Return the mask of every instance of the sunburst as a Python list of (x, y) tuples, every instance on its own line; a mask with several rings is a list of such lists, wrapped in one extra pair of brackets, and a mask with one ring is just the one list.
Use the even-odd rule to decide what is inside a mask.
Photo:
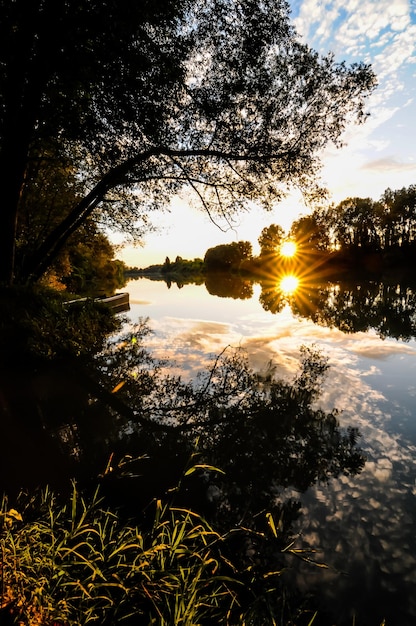
[(297, 251), (297, 246), (295, 242), (293, 241), (288, 240), (288, 241), (283, 242), (280, 247), (280, 255), (281, 255), (288, 258), (294, 257)]
[(279, 288), (281, 292), (285, 295), (290, 295), (294, 294), (297, 289), (299, 285), (299, 280), (296, 276), (292, 275), (286, 275), (279, 281)]

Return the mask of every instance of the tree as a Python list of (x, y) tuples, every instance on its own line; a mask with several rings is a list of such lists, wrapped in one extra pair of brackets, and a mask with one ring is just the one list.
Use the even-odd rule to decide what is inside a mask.
[(65, 285), (67, 289), (79, 295), (84, 294), (91, 295), (104, 294), (111, 295), (117, 289), (125, 285), (124, 273), (125, 265), (122, 261), (114, 259), (115, 253), (114, 247), (103, 233), (98, 232), (94, 224), (86, 223), (70, 239), (65, 249), (70, 272), (65, 276), (61, 276), (59, 272), (57, 277)]
[(206, 252), (204, 259), (204, 264), (207, 271), (214, 270), (224, 270), (239, 269), (243, 261), (251, 258), (252, 254), (252, 246), (250, 242), (244, 241), (237, 242), (233, 242), (230, 244), (224, 244), (209, 248)]
[[(349, 120), (364, 121), (364, 100), (376, 84), (370, 66), (337, 64), (331, 55), (322, 58), (299, 40), (289, 21), (288, 5), (282, 0), (145, 0), (135, 3), (125, 0), (104, 0), (98, 4), (85, 0), (0, 0), (0, 169), (3, 177), (0, 238), (0, 281), (7, 283), (36, 281), (55, 258), (67, 239), (94, 212), (111, 227), (120, 228), (137, 238), (148, 227), (149, 211), (165, 206), (172, 194), (189, 190), (215, 221), (217, 213), (231, 221), (234, 212), (258, 200), (267, 208), (280, 199), (288, 186), (294, 184), (310, 192), (319, 170), (321, 149), (330, 141), (339, 144), (342, 132)], [(19, 266), (15, 256), (18, 218), (22, 196), (33, 181), (26, 173), (45, 158), (58, 163), (63, 156), (70, 160), (83, 194), (75, 204), (66, 206), (66, 215)]]
[[(416, 237), (416, 185), (411, 186), (397, 190), (386, 189), (379, 201), (375, 201), (370, 198), (347, 198), (336, 206), (332, 206), (326, 215), (322, 214), (321, 226), (329, 232), (333, 244), (341, 250), (360, 249), (373, 252), (388, 251), (408, 251), (413, 248)], [(312, 216), (316, 215), (315, 211)]]
[(290, 231), (290, 235), (296, 242), (299, 249), (305, 251), (317, 250), (322, 251), (327, 250), (330, 246), (330, 239), (328, 231), (328, 214), (318, 208), (310, 215), (302, 216), (293, 222)]
[(336, 246), (342, 249), (357, 248), (369, 251), (377, 251), (380, 247), (380, 204), (369, 198), (356, 198), (346, 198), (330, 211), (330, 218), (332, 233)]
[(238, 274), (228, 272), (220, 274), (208, 272), (205, 277), (205, 287), (209, 294), (224, 298), (230, 298), (243, 300), (252, 298), (253, 294), (253, 285), (252, 281), (245, 278)]
[(381, 214), (380, 218), (382, 231), (382, 238), (385, 250), (394, 246), (404, 248), (415, 242), (416, 236), (416, 184), (411, 186), (397, 190), (386, 189), (380, 200), (381, 204)]
[(263, 228), (258, 241), (260, 248), (260, 256), (276, 255), (283, 240), (285, 236), (283, 228), (280, 225), (272, 224), (270, 226)]
[[(67, 206), (76, 204), (82, 196), (76, 173), (67, 158), (59, 161), (45, 159), (34, 159), (26, 174), (26, 180), (31, 181), (23, 190), (19, 205), (18, 236), (16, 243), (16, 262), (20, 266), (35, 252), (40, 244), (59, 224), (66, 215)], [(64, 246), (48, 267), (45, 278), (48, 284), (63, 289), (64, 285), (70, 290), (80, 294), (85, 291), (112, 291), (118, 286), (123, 272), (123, 262), (114, 260), (115, 250), (97, 222), (94, 216), (89, 216), (66, 241)], [(47, 147), (43, 146), (45, 157), (48, 153)]]

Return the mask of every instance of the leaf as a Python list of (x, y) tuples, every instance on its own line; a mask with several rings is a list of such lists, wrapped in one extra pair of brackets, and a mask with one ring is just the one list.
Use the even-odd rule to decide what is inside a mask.
[(281, 570), (280, 570), (269, 572), (265, 574), (264, 574), (263, 578), (266, 579), (275, 576), (281, 576), (282, 572), (286, 570), (283, 569)]
[(118, 391), (125, 385), (126, 381), (122, 381), (116, 385), (112, 390), (111, 393), (116, 393)]
[(268, 524), (274, 536), (277, 538), (277, 531), (272, 514), (269, 512), (265, 514), (268, 522)]
[(18, 511), (14, 509), (10, 509), (10, 510), (6, 512), (6, 516), (10, 518), (12, 518), (17, 521), (23, 521), (23, 519), (21, 515)]
[(318, 613), (317, 610), (312, 617), (308, 624), (308, 626), (312, 626), (313, 622), (314, 622), (316, 617)]
[(199, 469), (203, 469), (205, 470), (218, 472), (222, 474), (226, 473), (222, 470), (214, 466), (206, 464), (196, 464), (190, 468), (185, 472), (184, 476), (186, 476), (190, 475)]

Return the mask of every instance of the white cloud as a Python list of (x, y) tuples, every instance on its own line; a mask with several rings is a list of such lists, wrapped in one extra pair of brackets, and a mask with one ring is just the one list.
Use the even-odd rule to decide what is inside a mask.
[[(324, 173), (327, 184), (332, 188), (333, 184), (332, 176), (334, 171), (339, 173), (335, 178), (335, 187), (339, 187), (337, 179), (342, 171), (348, 177), (348, 169), (355, 170), (355, 165), (361, 166), (369, 159), (362, 154), (367, 150), (380, 152), (388, 148), (394, 137), (394, 132), (389, 123), (400, 114), (401, 110), (408, 105), (410, 84), (406, 71), (415, 60), (416, 34), (416, 25), (411, 22), (410, 5), (408, 0), (376, 0), (356, 1), (332, 0), (328, 2), (318, 2), (314, 0), (304, 0), (300, 6), (299, 15), (295, 22), (297, 29), (312, 46), (325, 53), (332, 49), (338, 60), (357, 61), (361, 60), (371, 63), (378, 78), (378, 87), (369, 100), (367, 109), (372, 115), (362, 127), (350, 126), (345, 134), (346, 147), (340, 151), (346, 156), (339, 157), (339, 152), (335, 153), (334, 167), (328, 166)], [(378, 129), (383, 129), (383, 138), (374, 136)], [(349, 187), (354, 186), (354, 174), (349, 179)], [(400, 103), (401, 93), (405, 101)], [(330, 161), (334, 157), (327, 152)], [(392, 181), (385, 186), (393, 186)]]
[(338, 8), (334, 6), (323, 14), (320, 19), (318, 23), (319, 24), (313, 35), (314, 37), (319, 39), (322, 45), (330, 39), (331, 35), (332, 26), (339, 16), (339, 12)]
[[(299, 350), (301, 345), (317, 345), (329, 358), (330, 368), (323, 388), (322, 403), (328, 409), (335, 407), (346, 412), (346, 419), (358, 419), (364, 409), (383, 420), (384, 416), (375, 406), (383, 401), (383, 395), (371, 386), (371, 380), (380, 373), (376, 365), (396, 356), (403, 355), (416, 358), (416, 346), (414, 342), (406, 343), (380, 339), (375, 332), (348, 334), (334, 328), (319, 326), (308, 320), (294, 318), (288, 308), (276, 315), (265, 314), (255, 297), (252, 302), (253, 310), (244, 316), (234, 315), (232, 324), (210, 319), (208, 308), (206, 320), (175, 317), (152, 318), (152, 326), (156, 334), (148, 339), (147, 343), (157, 356), (174, 358), (178, 367), (177, 371), (193, 377), (227, 346), (243, 347), (249, 355), (251, 366), (260, 371), (267, 369), (271, 362), (277, 376), (290, 380), (299, 369)], [(226, 297), (221, 304), (229, 320), (235, 301)], [(132, 317), (136, 307), (132, 304)]]
[[(395, 33), (405, 31), (411, 26), (410, 9), (407, 0), (369, 0), (365, 2), (351, 1), (347, 4), (342, 0), (333, 0), (329, 2), (320, 2), (316, 0), (304, 0), (301, 5), (298, 17), (293, 21), (299, 33), (315, 47), (317, 47), (322, 51), (331, 49), (338, 55), (342, 55), (348, 48), (353, 55), (361, 51), (361, 45), (368, 46), (372, 44), (377, 44), (381, 39), (386, 44)], [(338, 17), (342, 17), (341, 21), (337, 23)]]
[(407, 29), (396, 33), (392, 33), (391, 40), (385, 44), (383, 51), (374, 57), (374, 68), (380, 80), (394, 76), (397, 71), (402, 67), (406, 65), (410, 62), (414, 62), (416, 35), (416, 25), (410, 25)]
[(363, 169), (378, 172), (391, 172), (412, 171), (416, 174), (416, 164), (412, 163), (405, 163), (398, 161), (395, 157), (391, 156), (392, 157), (387, 157), (370, 161), (363, 165)]

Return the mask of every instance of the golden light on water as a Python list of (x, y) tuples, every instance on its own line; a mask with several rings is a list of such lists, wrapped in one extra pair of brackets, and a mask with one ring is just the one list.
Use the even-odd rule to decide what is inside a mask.
[(292, 275), (286, 275), (281, 279), (279, 284), (279, 288), (282, 293), (286, 295), (290, 295), (294, 294), (299, 285), (299, 280), (296, 276)]
[(295, 242), (293, 241), (284, 241), (280, 247), (280, 254), (285, 257), (289, 257), (288, 258), (292, 257), (296, 254), (297, 250), (297, 246)]

